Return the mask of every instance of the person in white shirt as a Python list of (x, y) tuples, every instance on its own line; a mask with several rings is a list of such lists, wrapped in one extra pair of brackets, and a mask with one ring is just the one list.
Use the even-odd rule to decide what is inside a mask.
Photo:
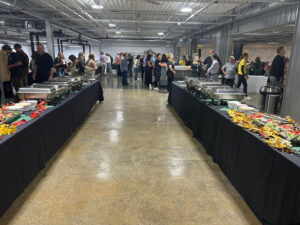
[(107, 70), (107, 74), (110, 75), (112, 74), (112, 66), (111, 57), (107, 52), (106, 55), (106, 66), (107, 64), (106, 68)]
[(218, 78), (219, 73), (220, 69), (220, 65), (217, 59), (217, 55), (215, 54), (214, 54), (211, 56), (213, 61), (211, 66), (208, 70), (207, 73), (208, 79), (210, 79), (217, 80)]
[(134, 79), (135, 81), (139, 81), (138, 76), (140, 61), (140, 55), (139, 55), (135, 58), (134, 63)]
[(106, 75), (106, 64), (107, 58), (105, 54), (103, 53), (105, 52), (101, 52), (100, 58), (100, 62), (102, 69), (102, 74), (105, 75)]

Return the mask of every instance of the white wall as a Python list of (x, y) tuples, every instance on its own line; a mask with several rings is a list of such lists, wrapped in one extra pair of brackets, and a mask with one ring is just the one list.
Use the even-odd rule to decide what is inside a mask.
[(101, 51), (111, 54), (114, 58), (117, 52), (125, 52), (133, 54), (134, 56), (143, 54), (145, 50), (152, 49), (154, 52), (159, 53), (174, 53), (174, 49), (173, 44), (168, 44), (165, 42), (161, 42), (141, 41), (135, 41), (115, 40), (103, 40), (101, 46)]
[[(111, 54), (114, 58), (117, 52), (125, 52), (133, 54), (134, 56), (143, 54), (145, 50), (151, 49), (157, 53), (174, 53), (174, 44), (169, 44), (165, 42), (143, 41), (137, 41), (115, 40), (103, 40), (101, 46), (101, 51)], [(67, 59), (71, 53), (77, 57), (79, 52), (82, 52), (82, 47), (64, 47), (64, 54)], [(92, 51), (95, 55), (95, 59), (99, 61), (100, 55), (100, 45), (96, 45), (92, 46)], [(28, 56), (31, 56), (31, 51), (30, 44), (23, 46), (23, 49)], [(89, 52), (87, 45), (85, 50), (86, 54), (86, 59)], [(55, 45), (55, 55), (57, 55), (58, 51), (57, 45)], [(46, 52), (47, 50), (47, 45), (45, 44)]]

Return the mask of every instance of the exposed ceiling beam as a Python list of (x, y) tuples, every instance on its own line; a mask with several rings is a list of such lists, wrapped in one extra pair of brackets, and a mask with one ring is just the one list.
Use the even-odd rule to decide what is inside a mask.
[[(179, 22), (177, 21), (152, 21), (154, 20), (145, 21), (127, 20), (116, 20), (112, 19), (112, 23), (113, 22), (117, 24), (120, 23), (120, 24), (125, 23), (140, 23), (138, 24), (146, 23), (163, 24), (176, 24)], [(190, 25), (199, 25), (206, 24), (211, 25), (216, 24), (220, 24), (222, 23), (210, 22), (185, 22), (185, 24)], [(99, 19), (95, 21), (100, 22), (109, 23), (110, 21), (111, 20), (100, 19)], [(69, 19), (54, 18), (54, 20), (58, 21), (67, 20)], [(72, 19), (72, 21), (80, 21), (80, 19)]]

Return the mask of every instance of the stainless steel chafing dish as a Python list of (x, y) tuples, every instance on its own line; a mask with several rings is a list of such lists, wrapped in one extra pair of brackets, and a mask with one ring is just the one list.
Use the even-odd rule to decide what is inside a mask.
[(63, 82), (53, 81), (53, 80), (51, 81), (43, 82), (43, 84), (50, 85), (61, 85), (64, 89), (64, 91), (71, 91), (72, 89), (72, 82)]
[(55, 81), (62, 82), (71, 82), (73, 86), (77, 86), (82, 84), (83, 83), (83, 79), (82, 79), (78, 77), (57, 77), (53, 79), (54, 83)]
[(218, 101), (225, 100), (241, 100), (243, 99), (245, 95), (242, 90), (241, 90), (237, 88), (231, 88), (229, 89), (217, 89), (212, 92), (209, 93), (209, 97), (215, 100), (220, 100)]
[(52, 99), (56, 97), (57, 93), (54, 87), (50, 88), (39, 88), (29, 87), (19, 88), (18, 94), (21, 99), (41, 99), (48, 100)]
[(56, 95), (60, 95), (64, 93), (65, 91), (65, 89), (63, 85), (59, 84), (51, 84), (39, 83), (35, 83), (31, 85), (32, 87), (37, 88), (55, 88), (56, 92)]

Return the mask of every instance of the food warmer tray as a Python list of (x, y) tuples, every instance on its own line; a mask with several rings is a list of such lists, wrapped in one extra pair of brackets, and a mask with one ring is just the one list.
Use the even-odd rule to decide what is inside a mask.
[(50, 85), (62, 85), (66, 92), (67, 91), (71, 91), (72, 89), (72, 82), (65, 82), (53, 81), (53, 80), (51, 81), (43, 82), (43, 84)]
[(66, 89), (65, 89), (63, 85), (59, 84), (48, 84), (40, 83), (36, 83), (30, 86), (33, 86), (31, 87), (38, 88), (50, 88), (54, 87), (56, 91), (56, 95), (60, 95), (64, 93)]
[(71, 82), (73, 87), (76, 87), (82, 85), (83, 81), (84, 80), (77, 77), (57, 77), (53, 79), (54, 82), (58, 81), (59, 82)]
[(201, 90), (204, 94), (209, 95), (211, 93), (215, 93), (219, 90), (232, 89), (230, 86), (226, 85), (216, 85), (214, 86), (204, 86), (206, 87), (201, 89)]
[(229, 89), (218, 89), (213, 92), (209, 93), (209, 97), (215, 100), (220, 100), (218, 101), (225, 100), (241, 100), (245, 97), (245, 93), (242, 92), (242, 90), (235, 88), (231, 88)]
[(13, 115), (12, 117), (6, 120), (2, 121), (0, 121), (0, 125), (3, 124), (9, 124), (13, 122), (21, 116), (21, 112), (17, 112), (5, 111), (5, 113), (12, 113)]
[(57, 93), (54, 87), (50, 88), (40, 88), (27, 87), (23, 88), (20, 88), (18, 92), (20, 98), (23, 99), (39, 99), (48, 100), (52, 99), (56, 97), (56, 93)]
[(185, 71), (189, 70), (189, 67), (191, 66), (176, 66), (174, 67), (175, 71)]

